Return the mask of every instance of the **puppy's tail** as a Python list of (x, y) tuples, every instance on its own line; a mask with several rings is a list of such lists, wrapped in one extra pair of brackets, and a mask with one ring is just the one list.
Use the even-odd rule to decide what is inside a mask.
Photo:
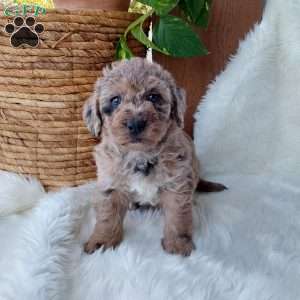
[(201, 192), (219, 192), (229, 189), (224, 185), (219, 183), (203, 180), (205, 179), (200, 179), (197, 186), (196, 191)]
[(19, 213), (34, 207), (45, 194), (45, 191), (41, 184), (38, 180), (31, 178), (27, 178), (16, 174), (3, 171), (0, 171), (0, 217), (8, 216), (9, 215)]

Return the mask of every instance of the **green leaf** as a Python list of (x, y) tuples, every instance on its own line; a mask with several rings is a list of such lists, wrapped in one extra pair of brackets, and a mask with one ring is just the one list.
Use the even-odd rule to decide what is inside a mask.
[(130, 49), (129, 48), (126, 42), (126, 40), (124, 36), (121, 36), (117, 45), (116, 50), (116, 59), (120, 60), (125, 59), (129, 59), (134, 56)]
[(142, 15), (134, 21), (131, 23), (130, 23), (125, 32), (124, 34), (125, 38), (129, 32), (135, 27), (138, 25), (143, 23), (152, 13), (152, 11), (149, 11), (147, 14), (143, 15)]
[(158, 47), (151, 41), (149, 39), (146, 34), (145, 34), (143, 30), (142, 23), (138, 26), (134, 27), (131, 31), (132, 35), (139, 41), (146, 46), (146, 47), (151, 48), (166, 55), (170, 55), (169, 54), (167, 51), (163, 50)]
[(195, 24), (201, 26), (205, 28), (207, 28), (209, 23), (210, 13), (212, 4), (212, 0), (206, 0), (201, 12), (200, 15), (195, 22)]
[(117, 45), (116, 50), (116, 58), (119, 59), (129, 59), (134, 56), (130, 49), (129, 48), (126, 41), (127, 35), (133, 28), (140, 26), (142, 27), (143, 26), (143, 22), (153, 13), (153, 10), (149, 10), (146, 14), (141, 16), (131, 23), (127, 28), (123, 36), (121, 36)]
[(170, 12), (173, 8), (175, 8), (179, 1), (180, 0), (138, 0), (138, 2), (140, 2), (153, 8), (154, 9), (156, 14), (161, 15), (165, 15)]
[(191, 22), (195, 22), (200, 15), (201, 12), (205, 2), (205, 0), (181, 0), (179, 4), (180, 8), (184, 11), (185, 15), (189, 18)]
[(149, 10), (152, 9), (151, 7), (139, 2), (135, 0), (132, 0), (130, 4), (129, 10), (128, 11), (133, 13), (144, 14), (148, 13)]
[(161, 49), (168, 52), (171, 55), (177, 57), (188, 57), (208, 54), (207, 50), (204, 46), (196, 33), (182, 20), (180, 18), (169, 15), (161, 17), (158, 23), (154, 25), (153, 32), (153, 42)]
[(193, 23), (196, 25), (206, 28), (208, 25), (210, 12), (212, 1), (213, 0), (180, 0), (179, 5), (180, 7), (183, 11), (189, 22)]

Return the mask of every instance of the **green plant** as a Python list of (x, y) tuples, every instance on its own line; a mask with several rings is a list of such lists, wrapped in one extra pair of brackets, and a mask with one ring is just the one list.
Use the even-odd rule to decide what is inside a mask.
[[(133, 55), (127, 44), (127, 36), (130, 33), (139, 41), (147, 47), (160, 52), (166, 55), (170, 55), (176, 57), (188, 57), (202, 55), (206, 55), (208, 52), (199, 37), (192, 29), (193, 26), (199, 26), (204, 28), (208, 27), (210, 9), (211, 9), (212, 0), (135, 0), (136, 4), (142, 8), (143, 15), (129, 25), (125, 33), (121, 37), (117, 46), (116, 55), (118, 59), (131, 58)], [(152, 42), (144, 31), (144, 22), (150, 18), (154, 19), (153, 30)], [(170, 14), (176, 7), (180, 16), (175, 16)]]

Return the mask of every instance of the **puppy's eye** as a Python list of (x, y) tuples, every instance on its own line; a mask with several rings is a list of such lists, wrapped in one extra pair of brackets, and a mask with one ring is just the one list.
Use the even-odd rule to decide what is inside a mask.
[(115, 96), (117, 97), (114, 97), (110, 100), (112, 108), (114, 109), (118, 107), (119, 106), (121, 102), (121, 97), (119, 96)]
[(152, 103), (156, 103), (160, 101), (161, 99), (161, 95), (159, 94), (152, 93), (146, 96), (146, 100), (152, 102)]

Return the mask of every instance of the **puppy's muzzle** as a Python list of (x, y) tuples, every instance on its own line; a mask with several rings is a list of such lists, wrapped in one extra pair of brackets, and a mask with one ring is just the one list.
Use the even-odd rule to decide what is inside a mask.
[(141, 118), (136, 118), (136, 117), (127, 121), (126, 126), (128, 129), (131, 136), (136, 137), (144, 131), (147, 125), (147, 121)]

